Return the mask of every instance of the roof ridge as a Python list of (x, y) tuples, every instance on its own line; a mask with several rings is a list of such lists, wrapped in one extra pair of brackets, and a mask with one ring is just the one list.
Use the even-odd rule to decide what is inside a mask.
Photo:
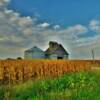
[(36, 46), (34, 46), (31, 48), (26, 50), (26, 52), (30, 51), (28, 52), (36, 51), (40, 51), (44, 52), (42, 49)]

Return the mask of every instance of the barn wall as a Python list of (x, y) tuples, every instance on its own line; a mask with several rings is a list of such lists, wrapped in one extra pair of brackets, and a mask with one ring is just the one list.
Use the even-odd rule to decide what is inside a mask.
[(34, 58), (38, 59), (43, 58), (41, 59), (45, 58), (45, 54), (42, 52), (35, 52), (32, 54), (32, 58)]
[(50, 56), (49, 54), (49, 59), (57, 59), (57, 55), (55, 54), (51, 54)]
[(31, 59), (32, 57), (32, 53), (28, 53), (28, 52), (24, 54), (24, 59)]
[(30, 53), (25, 53), (25, 54), (24, 58), (27, 59), (44, 59), (45, 57), (45, 56), (44, 52), (30, 52), (32, 53), (28, 52)]
[(64, 55), (64, 59), (68, 59), (68, 55)]
[(49, 55), (48, 59), (58, 59), (58, 57), (62, 57), (64, 59), (68, 59), (68, 55), (62, 55), (53, 54)]

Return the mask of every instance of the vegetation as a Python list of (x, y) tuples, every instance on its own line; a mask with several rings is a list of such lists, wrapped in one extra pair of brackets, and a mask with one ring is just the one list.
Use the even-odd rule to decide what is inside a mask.
[(28, 61), (22, 60), (3, 60), (5, 61), (0, 61), (0, 85), (1, 83), (0, 90), (0, 100), (99, 100), (100, 98), (100, 75), (99, 71), (97, 71), (100, 65), (100, 61), (96, 61), (94, 62), (90, 61), (86, 60), (88, 61), (76, 60), (78, 61), (72, 60), (74, 61), (66, 60), (26, 60)]
[(72, 72), (76, 72), (84, 70), (87, 71), (85, 70), (90, 70), (91, 66), (91, 62), (89, 61), (81, 61), (77, 60), (79, 61), (61, 60), (26, 60), (28, 61), (22, 60), (3, 60), (5, 61), (0, 61), (0, 78), (1, 82), (0, 83), (7, 84), (12, 84), (20, 82), (24, 82), (30, 79), (34, 80), (35, 79), (42, 79), (46, 77), (57, 77), (66, 73)]
[[(3, 100), (4, 97), (5, 99), (4, 100), (100, 100), (100, 73), (90, 72), (78, 72), (74, 73), (69, 73), (64, 75), (57, 78), (47, 79), (43, 80), (31, 81), (26, 82), (22, 84), (12, 86), (7, 88), (8, 87), (1, 87), (0, 90), (0, 100)], [(9, 98), (11, 99), (8, 99)]]

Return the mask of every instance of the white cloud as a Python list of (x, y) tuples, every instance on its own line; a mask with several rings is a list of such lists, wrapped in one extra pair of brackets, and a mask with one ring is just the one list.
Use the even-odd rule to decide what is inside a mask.
[(39, 25), (38, 26), (42, 28), (47, 28), (51, 25), (49, 23), (45, 22)]
[(100, 45), (100, 35), (96, 35), (92, 37), (87, 37), (78, 39), (77, 42), (78, 47), (79, 46), (83, 46), (91, 48), (96, 48), (100, 47), (99, 43)]
[(99, 33), (100, 31), (100, 21), (98, 20), (92, 20), (90, 23), (90, 28), (91, 30), (96, 32)]
[[(0, 56), (2, 53), (4, 54), (8, 54), (8, 52), (12, 51), (10, 50), (12, 47), (17, 49), (15, 50), (21, 49), (26, 46), (24, 45), (29, 43), (27, 42), (31, 42), (26, 38), (30, 38), (28, 37), (27, 36), (33, 33), (32, 30), (32, 28), (35, 26), (33, 25), (35, 21), (33, 23), (33, 20), (29, 17), (21, 17), (19, 13), (12, 11), (14, 10), (9, 10), (7, 9), (7, 5), (9, 2), (8, 0), (4, 1), (6, 0), (0, 0)], [(3, 52), (4, 51), (6, 50), (6, 52)]]
[(78, 39), (78, 35), (87, 33), (88, 31), (88, 30), (85, 26), (81, 25), (78, 24), (78, 25), (68, 27), (68, 28), (58, 31), (59, 34), (62, 39), (67, 41), (70, 42), (68, 41), (73, 42), (74, 42)]
[(60, 25), (56, 25), (55, 24), (54, 29), (60, 29)]
[(0, 0), (0, 9), (4, 9), (10, 1), (11, 0)]
[(32, 25), (32, 19), (29, 17), (20, 17), (20, 19), (18, 21), (18, 25), (21, 27), (26, 27)]
[(87, 32), (88, 30), (85, 26), (78, 24), (79, 25), (72, 26), (67, 29), (67, 32), (72, 33), (76, 33), (78, 35), (83, 33), (83, 34)]

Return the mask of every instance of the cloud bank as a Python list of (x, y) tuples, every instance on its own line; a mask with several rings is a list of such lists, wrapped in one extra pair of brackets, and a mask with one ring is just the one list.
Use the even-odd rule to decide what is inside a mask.
[[(70, 54), (70, 58), (73, 59), (90, 59), (91, 57), (91, 49), (95, 49), (95, 54), (97, 59), (100, 59), (100, 54), (98, 54), (98, 53), (100, 49), (100, 21), (98, 20), (94, 20), (90, 21), (90, 24), (86, 26), (84, 25), (79, 24), (72, 26), (68, 26), (70, 27), (63, 28), (59, 25), (51, 25), (51, 24), (46, 22), (42, 23), (37, 23), (38, 19), (36, 18), (32, 18), (29, 16), (21, 16), (20, 13), (16, 12), (12, 10), (7, 9), (7, 5), (8, 5), (10, 1), (8, 0), (0, 0), (0, 58), (12, 57), (23, 56), (24, 50), (25, 50), (32, 47), (33, 46), (37, 45), (38, 46), (45, 50), (47, 48), (49, 40), (50, 41), (57, 41), (63, 44)], [(91, 31), (95, 33), (95, 35), (93, 36), (83, 36), (89, 34)]]

